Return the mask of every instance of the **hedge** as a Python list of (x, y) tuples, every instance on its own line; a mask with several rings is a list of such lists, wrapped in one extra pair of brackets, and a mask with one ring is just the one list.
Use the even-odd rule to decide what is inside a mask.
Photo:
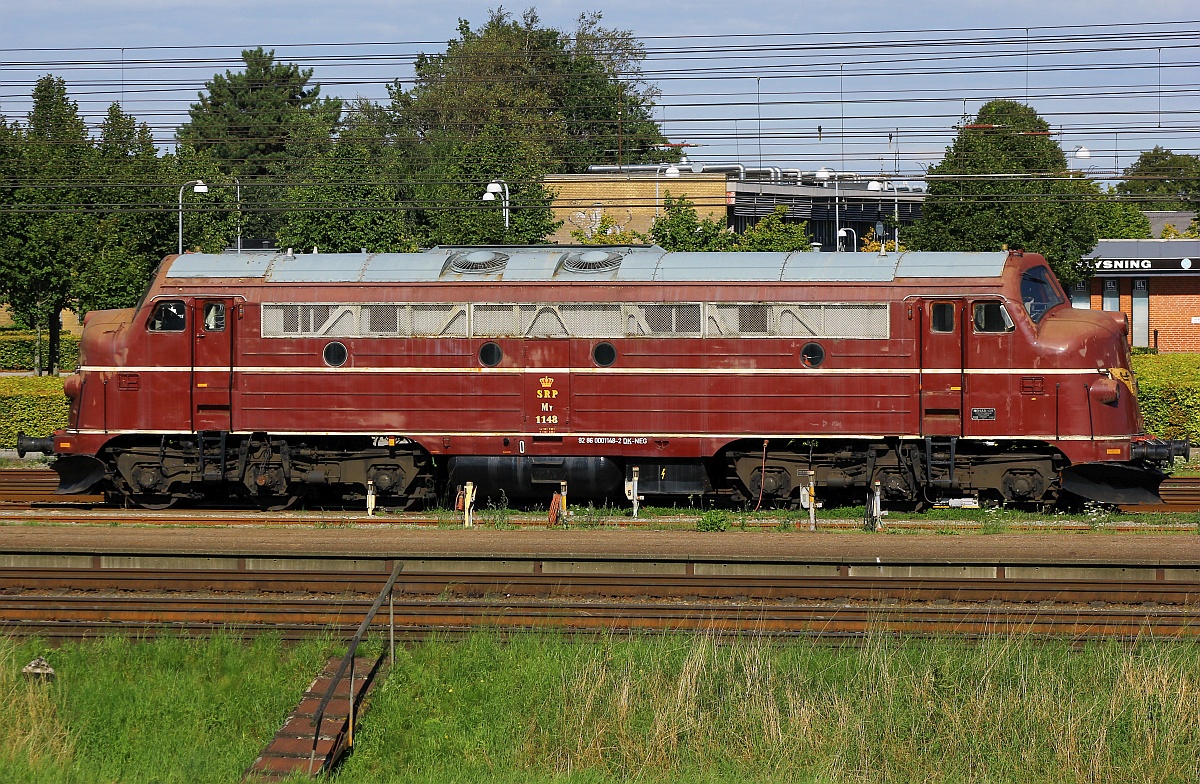
[(46, 376), (41, 377), (16, 377), (0, 378), (0, 448), (9, 449), (15, 448), (17, 432), (22, 431), (31, 436), (47, 436), (55, 430), (66, 426), (70, 401), (64, 396), (62, 378)]
[[(0, 370), (33, 371), (36, 353), (37, 336), (35, 332), (0, 330)], [(60, 337), (60, 370), (71, 371), (76, 367), (78, 355), (78, 336), (63, 332)], [(47, 357), (48, 345), (47, 334), (42, 332), (42, 360), (44, 370)]]
[(1200, 354), (1146, 354), (1133, 356), (1133, 367), (1138, 383), (1139, 393), (1138, 397), (1147, 432), (1163, 438), (1191, 438), (1193, 442), (1200, 442)]

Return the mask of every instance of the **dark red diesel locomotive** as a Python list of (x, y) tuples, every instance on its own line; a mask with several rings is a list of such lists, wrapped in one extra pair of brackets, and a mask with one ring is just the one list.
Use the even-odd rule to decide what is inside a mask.
[(1064, 491), (1107, 502), (1155, 501), (1160, 471), (1188, 447), (1145, 435), (1136, 400), (1122, 315), (1072, 309), (1043, 257), (1018, 253), (668, 253), (657, 247), (441, 247), (414, 254), (190, 254), (166, 258), (138, 307), (87, 315), (78, 372), (67, 379), (70, 424), (50, 439), (21, 439), (21, 449), (54, 451), (63, 493), (102, 489), (148, 507), (189, 499), (241, 497), (272, 508), (310, 494), (361, 500), (370, 481), (384, 504), (400, 505), (435, 499), (448, 487), (474, 480), (485, 495), (544, 499), (567, 480), (573, 498), (619, 498), (636, 466), (646, 496), (711, 496), (738, 502), (795, 503), (811, 469), (823, 494), (860, 498), (874, 480), (890, 501), (916, 504), (963, 495), (1021, 503), (1051, 503)]

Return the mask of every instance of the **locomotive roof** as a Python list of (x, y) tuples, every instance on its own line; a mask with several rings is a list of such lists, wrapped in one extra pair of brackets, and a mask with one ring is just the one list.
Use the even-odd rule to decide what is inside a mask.
[(1009, 254), (1005, 252), (960, 253), (906, 252), (899, 254), (807, 252), (685, 252), (669, 253), (657, 246), (522, 246), (454, 247), (441, 246), (415, 253), (343, 254), (288, 254), (277, 252), (247, 252), (239, 254), (187, 254), (174, 258), (165, 274), (165, 278), (211, 278), (259, 279), (266, 283), (409, 283), (469, 281), (730, 282), (889, 282), (899, 278), (995, 278), (1001, 275)]

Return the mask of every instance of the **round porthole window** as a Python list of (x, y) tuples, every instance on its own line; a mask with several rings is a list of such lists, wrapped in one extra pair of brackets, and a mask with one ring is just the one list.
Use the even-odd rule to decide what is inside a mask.
[(825, 352), (821, 345), (814, 343), (807, 343), (802, 348), (800, 354), (800, 358), (803, 365), (810, 368), (815, 368), (820, 366), (825, 358)]
[(602, 342), (595, 345), (592, 351), (592, 358), (596, 365), (602, 367), (609, 367), (615, 363), (617, 356), (616, 348), (610, 342)]
[(323, 354), (324, 361), (328, 366), (335, 367), (340, 367), (344, 365), (348, 358), (348, 351), (345, 345), (340, 342), (335, 341), (329, 343), (324, 347)]
[(488, 367), (494, 367), (500, 364), (503, 358), (503, 352), (500, 346), (496, 343), (492, 342), (487, 342), (479, 349), (479, 360), (482, 365)]

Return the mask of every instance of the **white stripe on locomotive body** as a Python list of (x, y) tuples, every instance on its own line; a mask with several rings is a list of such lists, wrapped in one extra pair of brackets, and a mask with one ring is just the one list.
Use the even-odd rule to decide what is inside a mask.
[(228, 372), (274, 374), (278, 373), (367, 374), (459, 374), (463, 372), (504, 375), (557, 373), (607, 375), (830, 375), (959, 375), (1107, 376), (1107, 368), (894, 368), (641, 368), (636, 367), (518, 368), (493, 368), (477, 366), (459, 367), (393, 367), (261, 366), (199, 366), (82, 366), (77, 372)]
[[(638, 434), (572, 432), (456, 431), (443, 430), (426, 432), (406, 431), (402, 434), (381, 434), (375, 431), (351, 431), (271, 430), (269, 436), (334, 436), (408, 439), (425, 438), (456, 437), (460, 438), (495, 437), (542, 439), (551, 438), (562, 439), (564, 445), (579, 445), (576, 439), (587, 438), (648, 439), (651, 446), (654, 440), (686, 439), (769, 440), (810, 440), (837, 438), (857, 440), (881, 440), (896, 438), (900, 440), (923, 441), (926, 436), (911, 434), (892, 435), (872, 434), (854, 434), (833, 436), (829, 434), (777, 433), (744, 434), (696, 433)], [(1125, 442), (1142, 434), (1131, 433), (1124, 435), (1085, 436), (1015, 435), (959, 436), (958, 441), (987, 443), (1001, 440), (1051, 442)], [(111, 435), (115, 433), (143, 435), (195, 435), (195, 431), (123, 429), (119, 431), (96, 429), (66, 429), (68, 435)], [(252, 435), (263, 430), (233, 430), (230, 435)], [(597, 443), (583, 446), (621, 446), (621, 444)]]

